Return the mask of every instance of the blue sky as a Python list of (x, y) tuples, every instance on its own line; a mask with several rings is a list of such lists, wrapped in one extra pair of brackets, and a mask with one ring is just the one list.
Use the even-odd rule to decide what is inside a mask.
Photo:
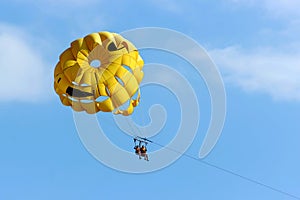
[[(130, 174), (117, 171), (102, 164), (91, 156), (81, 142), (76, 130), (71, 109), (62, 106), (53, 89), (53, 71), (60, 54), (73, 40), (93, 32), (104, 31), (121, 32), (129, 29), (152, 26), (173, 29), (191, 37), (204, 47), (219, 69), (225, 84), (227, 99), (227, 117), (221, 137), (214, 149), (204, 160), (212, 164), (265, 184), (300, 198), (300, 134), (299, 120), (300, 116), (300, 47), (300, 16), (299, 12), (300, 4), (297, 0), (274, 1), (268, 0), (246, 0), (190, 1), (181, 2), (168, 0), (136, 1), (119, 2), (115, 1), (80, 0), (40, 1), (3, 0), (0, 5), (0, 68), (3, 73), (0, 82), (0, 199), (6, 200), (59, 199), (127, 199), (131, 198), (156, 199), (282, 199), (296, 199), (289, 196), (209, 166), (184, 156), (168, 167), (152, 173), (142, 174)], [(141, 54), (146, 63), (155, 62), (163, 63), (175, 68), (188, 78), (196, 89), (201, 109), (201, 119), (198, 133), (187, 153), (196, 158), (210, 119), (210, 98), (202, 79), (195, 76), (186, 63), (164, 53), (142, 50)], [(179, 122), (177, 114), (178, 106), (172, 94), (160, 87), (145, 87), (142, 91), (146, 100), (137, 111), (137, 116), (150, 120), (142, 114), (152, 103), (162, 103), (170, 114), (162, 133), (154, 138), (158, 143), (167, 144)], [(119, 133), (117, 129), (106, 126), (112, 133), (111, 139), (125, 149), (130, 151), (132, 143), (131, 139)], [(110, 116), (98, 114), (99, 119), (108, 120)], [(149, 147), (149, 151), (159, 148), (154, 145)], [(158, 98), (157, 93), (163, 94)]]

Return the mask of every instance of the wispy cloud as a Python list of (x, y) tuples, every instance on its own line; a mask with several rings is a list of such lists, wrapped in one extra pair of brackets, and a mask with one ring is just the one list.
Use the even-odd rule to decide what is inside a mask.
[(185, 6), (184, 2), (171, 0), (149, 0), (148, 2), (157, 7), (166, 11), (173, 13), (182, 13), (183, 11), (183, 7)]
[(299, 7), (300, 9), (300, 1), (298, 0), (250, 0), (225, 0), (232, 3), (233, 3), (237, 5), (246, 6), (250, 6), (259, 7), (267, 11), (268, 11), (269, 15), (276, 16), (285, 17), (296, 16), (300, 16)]
[(237, 47), (227, 47), (229, 48), (211, 50), (209, 53), (218, 66), (220, 67), (226, 82), (236, 85), (247, 91), (256, 91), (270, 94), (270, 95), (276, 99), (285, 100), (300, 100), (300, 58), (300, 52), (291, 54), (285, 53), (279, 53), (273, 50), (267, 49), (259, 49), (249, 52)]
[(209, 53), (215, 62), (220, 68), (226, 82), (237, 86), (246, 91), (259, 92), (271, 95), (273, 98), (281, 100), (295, 100), (300, 101), (300, 45), (300, 31), (299, 27), (300, 21), (300, 1), (296, 0), (280, 0), (276, 1), (270, 0), (224, 0), (238, 6), (246, 6), (250, 9), (256, 10), (261, 9), (266, 14), (261, 17), (266, 17), (275, 23), (277, 22), (286, 24), (279, 29), (274, 29), (270, 26), (256, 31), (263, 37), (271, 38), (269, 44), (260, 45), (259, 40), (256, 45), (251, 45), (250, 48), (242, 44), (238, 44), (222, 48), (215, 48), (210, 50)]
[(11, 26), (0, 24), (0, 42), (2, 46), (0, 50), (0, 69), (1, 73), (0, 84), (0, 101), (20, 101), (35, 102), (40, 100), (49, 98), (51, 93), (51, 69), (46, 61), (45, 62), (37, 50), (33, 48), (29, 41), (29, 37), (19, 29)]
[[(47, 4), (49, 6), (56, 6), (58, 5), (71, 7), (75, 8), (73, 7), (83, 6), (87, 6), (94, 3), (99, 2), (99, 0), (65, 0), (55, 1), (57, 0), (30, 0), (26, 1), (27, 5), (29, 2), (30, 4), (43, 5)], [(21, 0), (12, 0), (12, 2), (21, 3), (25, 3)]]
[[(275, 0), (277, 1), (271, 0), (264, 0), (266, 9), (267, 9), (272, 13), (278, 15), (296, 15), (300, 16), (299, 10), (300, 6), (300, 1), (298, 0)], [(260, 2), (259, 0), (258, 2)]]

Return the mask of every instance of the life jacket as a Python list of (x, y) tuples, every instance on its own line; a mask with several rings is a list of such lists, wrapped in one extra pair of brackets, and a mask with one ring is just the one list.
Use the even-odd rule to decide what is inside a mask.
[(139, 154), (138, 153), (140, 152), (140, 148), (138, 147), (135, 148), (135, 153)]
[(147, 149), (144, 147), (141, 148), (141, 153), (146, 153)]

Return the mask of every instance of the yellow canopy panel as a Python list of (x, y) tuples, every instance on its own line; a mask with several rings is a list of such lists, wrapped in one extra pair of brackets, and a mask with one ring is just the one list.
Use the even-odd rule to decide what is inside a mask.
[[(139, 85), (143, 77), (143, 61), (138, 51), (134, 45), (119, 34), (107, 32), (100, 32), (87, 35), (72, 42), (70, 47), (63, 52), (60, 56), (54, 71), (54, 90), (58, 94), (63, 105), (72, 107), (76, 111), (85, 111), (91, 114), (101, 111), (106, 112), (114, 112), (115, 114), (130, 115), (138, 104), (140, 96), (139, 91)], [(129, 106), (122, 110), (118, 108), (127, 102), (129, 102)], [(133, 99), (134, 94), (138, 93), (137, 99)], [(95, 67), (95, 63), (99, 63)]]

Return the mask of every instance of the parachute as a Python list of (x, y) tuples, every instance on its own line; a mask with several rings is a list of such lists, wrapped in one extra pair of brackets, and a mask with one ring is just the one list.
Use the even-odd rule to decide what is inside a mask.
[[(143, 78), (143, 67), (144, 63), (135, 46), (130, 42), (117, 33), (103, 32), (98, 32), (87, 35), (72, 42), (69, 48), (64, 51), (60, 56), (54, 71), (54, 90), (58, 94), (63, 105), (72, 107), (76, 111), (85, 111), (91, 115), (100, 111), (105, 112), (112, 112), (115, 114), (121, 114), (126, 116), (132, 114), (135, 107), (139, 104), (140, 98), (139, 86)], [(100, 62), (98, 66), (94, 66), (96, 62)]]

